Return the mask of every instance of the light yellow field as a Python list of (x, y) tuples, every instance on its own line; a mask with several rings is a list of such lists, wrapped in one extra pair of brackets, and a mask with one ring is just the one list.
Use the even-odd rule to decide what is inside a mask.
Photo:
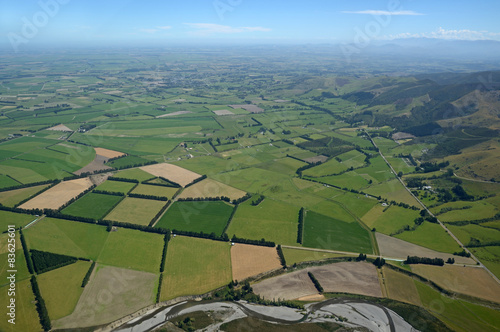
[(102, 148), (97, 148), (99, 147), (95, 148), (94, 149), (97, 155), (103, 156), (107, 158), (114, 158), (119, 157), (124, 155), (126, 154), (121, 152)]
[(406, 275), (395, 271), (387, 267), (383, 267), (383, 272), (385, 285), (388, 293), (388, 297), (392, 299), (417, 305), (421, 305), (420, 297), (419, 296), (418, 291), (412, 278)]
[(241, 281), (249, 277), (265, 272), (280, 268), (281, 264), (275, 248), (241, 244), (236, 244), (231, 247), (231, 259), (233, 280)]
[(184, 187), (185, 186), (201, 176), (201, 175), (178, 166), (172, 164), (166, 163), (157, 164), (140, 167), (143, 170), (155, 176), (159, 177), (163, 177), (180, 185)]
[(235, 200), (245, 196), (246, 192), (227, 185), (211, 179), (205, 179), (185, 189), (179, 196), (179, 198), (203, 198), (223, 196), (229, 197), (231, 200)]
[(25, 209), (42, 209), (46, 208), (51, 209), (57, 209), (73, 198), (77, 196), (82, 192), (91, 187), (94, 184), (87, 178), (81, 178), (62, 182), (44, 192), (18, 207)]

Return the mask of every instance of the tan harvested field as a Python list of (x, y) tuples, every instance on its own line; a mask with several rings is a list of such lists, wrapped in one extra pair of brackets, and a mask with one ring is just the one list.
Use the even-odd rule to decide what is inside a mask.
[(273, 270), (281, 267), (280, 261), (275, 248), (241, 244), (235, 244), (231, 249), (232, 279), (235, 280), (241, 281), (249, 277), (257, 275), (261, 273)]
[(155, 274), (125, 269), (114, 267), (102, 266), (97, 265), (95, 271), (80, 298), (73, 313), (70, 315), (53, 322), (53, 328), (77, 328), (93, 326), (104, 324), (115, 320), (132, 313), (153, 303), (155, 298), (155, 284), (158, 277)]
[(230, 115), (234, 115), (234, 113), (228, 110), (214, 110), (213, 113), (219, 116)]
[(18, 207), (25, 209), (33, 209), (37, 208), (42, 209), (46, 208), (51, 209), (57, 209), (70, 200), (93, 185), (89, 178), (81, 178), (62, 182), (44, 192)]
[(289, 300), (297, 299), (306, 296), (316, 295), (318, 292), (308, 275), (306, 270), (300, 270), (298, 271), (289, 273), (268, 279), (252, 285), (254, 292), (264, 298), (270, 300), (279, 298)]
[(72, 130), (66, 126), (62, 124), (58, 124), (60, 125), (57, 125), (47, 129), (48, 130), (57, 131), (72, 132), (70, 131), (74, 131)]
[(311, 163), (322, 162), (326, 162), (328, 159), (328, 157), (323, 155), (319, 155), (317, 156), (304, 159), (305, 162)]
[(433, 281), (440, 286), (448, 290), (484, 299), (495, 302), (500, 303), (500, 286), (483, 268), (475, 267), (467, 267), (455, 265), (436, 266), (420, 264), (416, 264), (412, 266), (412, 271)]
[(95, 148), (94, 149), (96, 153), (96, 154), (102, 156), (106, 158), (114, 158), (126, 155), (126, 154), (121, 152), (107, 149), (103, 148), (97, 148), (99, 147)]
[(365, 295), (376, 297), (382, 297), (382, 292), (380, 286), (376, 268), (374, 265), (366, 262), (341, 262), (322, 266), (308, 268), (307, 271), (312, 272), (323, 288), (325, 292), (341, 292)]
[(405, 259), (409, 256), (414, 256), (434, 258), (441, 258), (446, 261), (449, 257), (454, 258), (456, 263), (461, 264), (476, 264), (473, 259), (435, 251), (430, 249), (413, 244), (400, 239), (379, 233), (376, 233), (376, 237), (381, 255), (387, 257)]
[(397, 272), (387, 267), (383, 267), (383, 271), (385, 286), (387, 290), (389, 298), (404, 302), (413, 304), (421, 306), (420, 298), (415, 284), (413, 280), (410, 276)]
[(112, 170), (112, 168), (104, 164), (109, 158), (96, 154), (94, 160), (90, 163), (84, 167), (74, 172), (74, 174), (79, 175), (83, 173), (98, 171), (107, 169)]
[(190, 183), (194, 180), (200, 177), (201, 175), (178, 166), (172, 164), (166, 163), (161, 163), (140, 167), (140, 169), (158, 177), (163, 177), (171, 181), (175, 182), (184, 187), (186, 185)]
[(179, 196), (179, 198), (194, 198), (203, 197), (201, 198), (210, 197), (226, 196), (233, 200), (238, 199), (245, 196), (246, 192), (227, 185), (211, 179), (205, 179), (185, 189)]

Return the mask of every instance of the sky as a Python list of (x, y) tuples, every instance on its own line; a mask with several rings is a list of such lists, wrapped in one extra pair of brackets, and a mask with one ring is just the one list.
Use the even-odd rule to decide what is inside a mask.
[(30, 44), (123, 45), (146, 44), (159, 45), (199, 43), (285, 43), (289, 44), (320, 43), (343, 43), (356, 42), (364, 38), (372, 40), (389, 40), (397, 38), (427, 37), (432, 38), (477, 40), (482, 39), (500, 40), (500, 24), (498, 18), (500, 11), (500, 0), (481, 1), (461, 0), (304, 0), (82, 0), (0, 0), (0, 47), (11, 47), (21, 49)]

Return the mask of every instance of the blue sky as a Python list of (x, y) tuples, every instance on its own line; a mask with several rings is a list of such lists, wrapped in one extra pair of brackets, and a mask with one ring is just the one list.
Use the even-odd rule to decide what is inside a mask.
[(500, 40), (500, 25), (497, 17), (500, 12), (500, 1), (428, 0), (314, 0), (310, 1), (282, 0), (125, 0), (16, 0), (0, 0), (0, 43), (16, 43), (22, 45), (32, 41), (42, 43), (110, 44), (154, 43), (158, 44), (200, 42), (281, 43), (328, 43), (351, 42), (362, 33), (373, 39), (385, 40), (394, 38), (431, 37), (453, 39), (489, 39)]

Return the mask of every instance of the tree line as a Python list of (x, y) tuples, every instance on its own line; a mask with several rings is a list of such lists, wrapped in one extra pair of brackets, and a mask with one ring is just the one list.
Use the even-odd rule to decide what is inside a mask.
[(41, 325), (45, 332), (46, 331), (50, 331), (52, 327), (51, 322), (44, 300), (41, 295), (37, 281), (35, 276), (33, 275), (32, 275), (30, 280), (36, 303), (36, 307)]
[(308, 275), (311, 280), (313, 283), (315, 287), (319, 293), (323, 293), (324, 291), (323, 287), (321, 285), (312, 272), (308, 272)]
[(302, 244), (303, 242), (303, 234), (304, 220), (305, 210), (302, 206), (301, 209), (299, 211), (298, 224), (297, 243)]
[(287, 266), (285, 257), (280, 244), (278, 244), (278, 246), (276, 248), (278, 256), (280, 260), (280, 262), (283, 268), (286, 269)]
[(443, 266), (444, 264), (444, 260), (440, 258), (432, 258), (413, 256), (407, 256), (407, 259), (403, 262), (406, 264), (423, 264), (432, 265)]
[(95, 260), (91, 265), (89, 269), (84, 277), (83, 281), (82, 279), (82, 283), (81, 287), (84, 288), (87, 284), (94, 269), (96, 264)]
[(77, 262), (78, 258), (70, 256), (57, 254), (31, 249), (30, 251), (34, 267), (37, 274), (40, 274), (46, 272)]

